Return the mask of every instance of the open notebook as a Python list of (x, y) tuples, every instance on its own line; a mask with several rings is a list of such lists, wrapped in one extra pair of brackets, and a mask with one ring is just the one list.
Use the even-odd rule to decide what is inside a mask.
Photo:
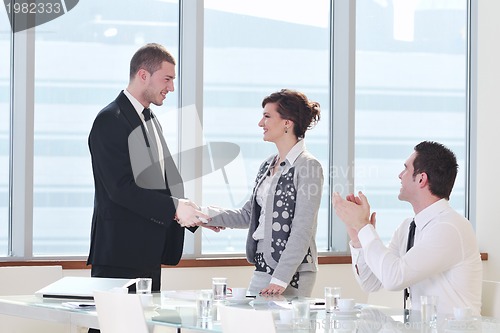
[(115, 288), (124, 288), (135, 283), (135, 279), (102, 278), (92, 277), (63, 277), (63, 278), (35, 292), (35, 295), (44, 298), (72, 299), (89, 300), (93, 300), (93, 291), (109, 291)]

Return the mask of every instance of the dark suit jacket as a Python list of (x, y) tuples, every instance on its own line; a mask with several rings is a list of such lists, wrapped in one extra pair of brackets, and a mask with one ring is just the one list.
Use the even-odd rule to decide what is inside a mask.
[[(158, 161), (151, 161), (143, 123), (129, 100), (122, 91), (115, 100), (99, 112), (93, 124), (88, 141), (91, 155), (95, 189), (94, 208), (91, 233), (91, 246), (87, 264), (147, 270), (159, 268), (160, 264), (177, 265), (183, 252), (184, 230), (174, 219), (176, 210), (176, 199), (184, 196), (181, 176), (169, 153), (166, 144), (161, 134), (162, 146), (164, 150), (166, 182), (162, 176)], [(142, 163), (142, 167), (133, 166), (134, 162)]]

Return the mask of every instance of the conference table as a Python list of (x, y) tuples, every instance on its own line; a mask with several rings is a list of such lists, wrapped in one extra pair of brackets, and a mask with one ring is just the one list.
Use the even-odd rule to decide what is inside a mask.
[[(500, 318), (476, 317), (466, 321), (456, 320), (450, 316), (438, 316), (438, 323), (437, 328), (427, 328), (420, 321), (420, 311), (415, 311), (406, 315), (403, 309), (397, 309), (364, 304), (357, 304), (355, 310), (348, 313), (326, 313), (320, 299), (311, 299), (311, 312), (309, 329), (295, 330), (292, 323), (281, 323), (279, 315), (280, 310), (288, 308), (289, 300), (282, 298), (277, 299), (257, 298), (243, 304), (226, 303), (225, 305), (272, 312), (275, 319), (276, 328), (277, 332), (360, 332), (428, 332), (435, 333), (442, 332), (459, 333), (468, 332), (495, 333), (500, 332)], [(6, 315), (61, 323), (69, 325), (71, 333), (81, 332), (80, 327), (100, 328), (95, 307), (75, 307), (81, 302), (74, 302), (69, 307), (68, 300), (54, 299), (46, 299), (33, 295), (19, 295), (15, 296), (0, 296), (0, 314)], [(153, 294), (153, 305), (144, 309), (146, 320), (149, 327), (158, 326), (168, 326), (180, 333), (184, 331), (194, 332), (222, 332), (222, 326), (216, 310), (217, 306), (214, 307), (213, 319), (207, 320), (201, 320), (197, 317), (196, 304), (195, 300), (184, 296), (190, 294), (182, 291), (169, 291)]]

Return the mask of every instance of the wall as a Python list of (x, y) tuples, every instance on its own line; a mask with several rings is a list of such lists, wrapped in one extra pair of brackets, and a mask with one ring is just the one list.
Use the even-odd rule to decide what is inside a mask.
[(479, 12), (478, 21), (478, 71), (477, 80), (478, 84), (477, 103), (477, 145), (471, 149), (476, 149), (477, 159), (477, 180), (476, 184), (477, 224), (476, 229), (481, 251), (489, 253), (489, 259), (484, 264), (484, 279), (500, 280), (500, 243), (498, 235), (500, 234), (500, 221), (498, 209), (500, 197), (499, 193), (500, 185), (499, 169), (500, 163), (500, 153), (495, 143), (500, 141), (500, 113), (498, 109), (498, 96), (500, 96), (500, 67), (499, 63), (500, 55), (500, 46), (498, 42), (498, 37), (500, 33), (500, 22), (497, 17), (500, 12), (500, 1), (494, 0), (477, 0)]

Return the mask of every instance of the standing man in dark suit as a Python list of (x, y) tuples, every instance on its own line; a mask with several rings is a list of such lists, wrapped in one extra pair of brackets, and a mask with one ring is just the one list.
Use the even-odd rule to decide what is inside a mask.
[(184, 191), (181, 176), (170, 154), (159, 123), (149, 108), (150, 104), (161, 106), (168, 93), (174, 91), (175, 61), (171, 54), (162, 46), (157, 44), (147, 44), (136, 52), (130, 61), (130, 80), (126, 90), (122, 91), (115, 100), (99, 112), (93, 124), (89, 137), (89, 148), (91, 154), (95, 188), (94, 211), (92, 220), (91, 245), (87, 263), (92, 265), (91, 276), (96, 277), (129, 278), (148, 277), (153, 279), (152, 291), (160, 291), (161, 264), (177, 265), (183, 252), (184, 230), (176, 221), (197, 222), (201, 218), (207, 218), (194, 203), (184, 199)]

